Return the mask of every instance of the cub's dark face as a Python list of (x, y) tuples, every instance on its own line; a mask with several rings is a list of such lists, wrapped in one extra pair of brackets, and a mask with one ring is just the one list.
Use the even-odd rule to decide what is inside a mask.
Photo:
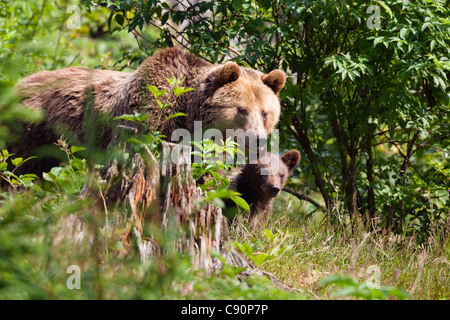
[(297, 150), (292, 150), (280, 156), (268, 153), (266, 156), (259, 158), (257, 164), (252, 164), (246, 165), (252, 167), (254, 178), (250, 186), (262, 197), (267, 198), (273, 198), (279, 195), (286, 182), (287, 178), (291, 175), (293, 169), (299, 164), (301, 156)]

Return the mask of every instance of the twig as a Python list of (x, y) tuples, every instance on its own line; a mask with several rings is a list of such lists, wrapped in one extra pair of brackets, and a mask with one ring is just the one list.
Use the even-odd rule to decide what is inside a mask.
[(319, 203), (307, 196), (300, 194), (299, 193), (288, 188), (283, 188), (282, 190), (291, 194), (295, 196), (300, 200), (306, 201), (312, 204), (316, 207), (322, 210), (325, 210), (322, 205), (319, 204)]
[(309, 293), (313, 295), (316, 300), (323, 300), (315, 294), (313, 294), (315, 293), (310, 290), (308, 290)]
[(97, 179), (95, 179), (95, 181), (99, 191), (99, 193), (102, 199), (105, 212), (106, 219), (105, 224), (107, 230), (109, 226), (108, 219), (108, 210), (106, 202), (106, 200), (101, 189), (101, 187)]

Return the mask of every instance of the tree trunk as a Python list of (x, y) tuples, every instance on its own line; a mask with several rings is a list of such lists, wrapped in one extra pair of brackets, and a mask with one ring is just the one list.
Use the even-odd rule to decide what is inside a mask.
[(375, 194), (373, 188), (374, 177), (373, 170), (373, 157), (371, 143), (371, 139), (368, 138), (366, 144), (367, 161), (366, 162), (366, 170), (367, 178), (369, 183), (367, 195), (367, 218), (366, 225), (369, 224), (368, 227), (371, 228), (373, 227), (372, 221), (375, 217), (376, 208), (375, 207)]
[(313, 172), (315, 179), (315, 183), (319, 190), (324, 200), (326, 209), (328, 211), (332, 211), (333, 207), (332, 199), (326, 190), (326, 182), (323, 178), (320, 171), (317, 161), (316, 157), (315, 157), (308, 137), (306, 133), (300, 128), (299, 124), (298, 119), (294, 118), (295, 130), (289, 126), (289, 128), (292, 133), (302, 147), (305, 152), (312, 167)]

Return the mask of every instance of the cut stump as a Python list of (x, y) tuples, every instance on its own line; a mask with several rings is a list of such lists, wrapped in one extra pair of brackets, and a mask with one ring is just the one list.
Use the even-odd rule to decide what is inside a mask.
[(159, 164), (149, 149), (145, 149), (145, 157), (137, 153), (132, 159), (132, 164), (126, 168), (119, 168), (116, 161), (107, 169), (103, 175), (108, 184), (105, 193), (108, 203), (115, 203), (124, 202), (130, 208), (132, 217), (135, 221), (133, 233), (138, 245), (142, 261), (146, 260), (154, 251), (154, 247), (151, 242), (147, 243), (141, 239), (142, 229), (144, 221), (151, 221), (165, 230), (171, 222), (184, 230), (180, 244), (180, 249), (186, 252), (191, 256), (194, 268), (202, 268), (209, 274), (222, 267), (221, 261), (216, 257), (211, 255), (212, 251), (225, 258), (227, 264), (241, 268), (246, 267), (245, 271), (241, 272), (238, 277), (242, 279), (249, 275), (267, 276), (275, 286), (283, 290), (291, 290), (288, 286), (269, 273), (253, 267), (245, 257), (233, 247), (229, 238), (229, 226), (227, 218), (223, 216), (221, 208), (200, 201), (205, 195), (196, 185), (191, 172), (191, 147), (162, 142)]

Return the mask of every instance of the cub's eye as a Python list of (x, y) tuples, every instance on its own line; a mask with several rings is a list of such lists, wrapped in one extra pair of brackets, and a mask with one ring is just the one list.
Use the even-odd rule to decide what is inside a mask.
[(242, 115), (247, 115), (248, 113), (247, 109), (240, 107), (238, 109), (238, 113)]
[(263, 111), (262, 114), (263, 121), (266, 121), (268, 117), (268, 116), (267, 112)]
[(283, 179), (285, 176), (285, 174), (281, 174), (280, 177)]

